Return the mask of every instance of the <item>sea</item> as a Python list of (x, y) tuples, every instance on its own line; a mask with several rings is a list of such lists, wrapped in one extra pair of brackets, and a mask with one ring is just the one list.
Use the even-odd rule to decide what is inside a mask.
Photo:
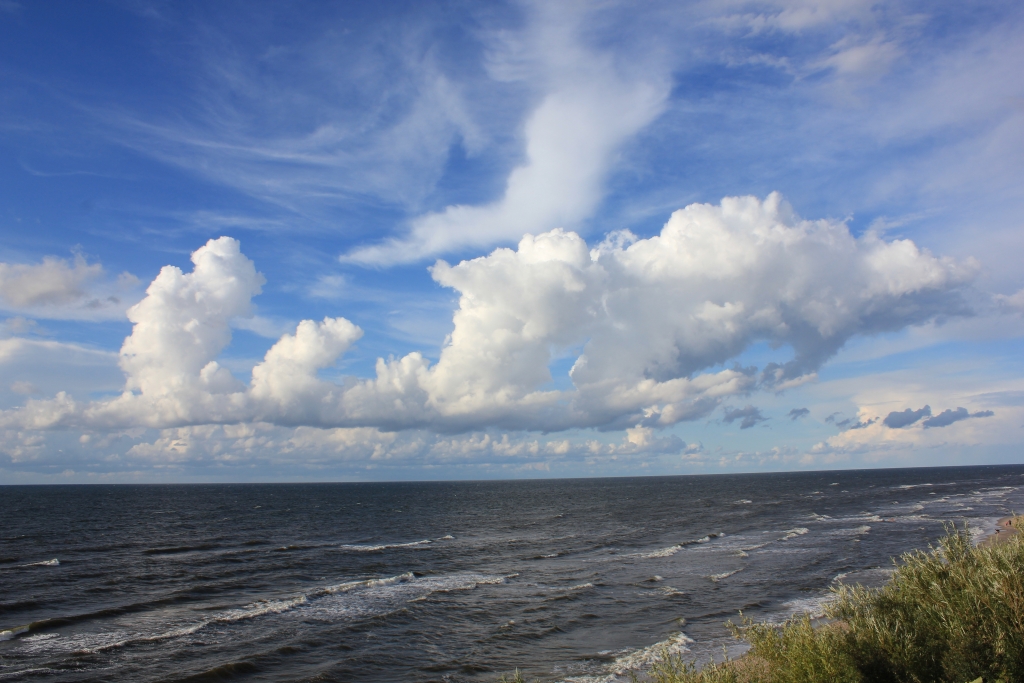
[(494, 682), (518, 668), (529, 680), (589, 683), (627, 681), (668, 653), (699, 662), (743, 652), (724, 625), (743, 616), (777, 623), (796, 613), (818, 616), (832, 589), (844, 582), (878, 586), (889, 577), (901, 553), (930, 548), (952, 523), (979, 538), (993, 530), (999, 517), (1024, 509), (1024, 466), (973, 467), (600, 479), (402, 483), (26, 486), (0, 486), (0, 681), (335, 681)]

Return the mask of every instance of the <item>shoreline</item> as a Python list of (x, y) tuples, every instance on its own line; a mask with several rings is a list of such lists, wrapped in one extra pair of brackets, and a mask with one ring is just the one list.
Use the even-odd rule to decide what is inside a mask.
[(1020, 533), (1020, 529), (1024, 524), (1024, 516), (1009, 516), (998, 519), (995, 531), (979, 540), (978, 547), (1000, 544), (1007, 542), (1012, 538)]

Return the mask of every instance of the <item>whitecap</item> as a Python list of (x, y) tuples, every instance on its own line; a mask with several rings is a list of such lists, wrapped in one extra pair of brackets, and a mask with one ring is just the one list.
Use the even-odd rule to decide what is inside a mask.
[(16, 637), (17, 635), (28, 632), (30, 629), (30, 625), (23, 625), (0, 631), (0, 641), (10, 640)]
[(714, 539), (721, 538), (727, 535), (723, 532), (718, 532), (709, 534), (699, 539), (688, 541), (647, 553), (640, 553), (632, 555), (637, 556), (645, 559), (662, 558), (674, 555), (687, 546), (706, 543)]
[(711, 581), (716, 583), (737, 573), (743, 570), (739, 568), (734, 570), (712, 575), (708, 577)]
[(783, 531), (786, 535), (781, 540), (789, 540), (798, 536), (806, 534), (809, 532), (809, 529), (800, 527), (798, 528), (791, 529)]
[(388, 549), (411, 548), (419, 547), (432, 543), (432, 541), (428, 539), (418, 541), (392, 544), (369, 545), (351, 544), (344, 544), (337, 546), (341, 549), (359, 552), (368, 552), (379, 551)]
[(53, 559), (20, 565), (22, 567), (45, 566), (59, 566), (60, 564), (59, 559)]

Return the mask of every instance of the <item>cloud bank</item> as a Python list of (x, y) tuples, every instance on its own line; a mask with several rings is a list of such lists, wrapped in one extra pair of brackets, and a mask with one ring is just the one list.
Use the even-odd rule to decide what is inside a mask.
[[(777, 193), (762, 201), (753, 197), (725, 198), (720, 205), (694, 204), (674, 213), (659, 234), (646, 240), (621, 232), (592, 247), (577, 234), (559, 229), (522, 238), (516, 250), (504, 248), (454, 266), (439, 260), (430, 270), (435, 281), (460, 293), (453, 331), (435, 365), (418, 353), (376, 362), (375, 377), (335, 383), (319, 378), (317, 372), (334, 364), (363, 332), (343, 317), (300, 322), (294, 333), (282, 336), (253, 370), (250, 384), (243, 384), (215, 360), (230, 340), (230, 320), (251, 315), (251, 298), (259, 293), (264, 280), (233, 238), (212, 240), (192, 254), (192, 273), (167, 265), (127, 315), (135, 327), (121, 348), (120, 364), (127, 377), (122, 395), (109, 400), (80, 402), (64, 392), (0, 414), (0, 427), (113, 429), (259, 422), (287, 426), (374, 428), (389, 431), (419, 428), (455, 433), (489, 428), (550, 431), (578, 428), (656, 428), (708, 416), (724, 399), (763, 387), (778, 391), (809, 379), (850, 337), (889, 331), (968, 311), (960, 295), (975, 268), (929, 254), (908, 240), (886, 240), (872, 232), (855, 238), (843, 222), (801, 220)], [(758, 341), (780, 349), (780, 360), (760, 370), (726, 365)], [(551, 362), (568, 354), (576, 358), (567, 378), (552, 377)]]

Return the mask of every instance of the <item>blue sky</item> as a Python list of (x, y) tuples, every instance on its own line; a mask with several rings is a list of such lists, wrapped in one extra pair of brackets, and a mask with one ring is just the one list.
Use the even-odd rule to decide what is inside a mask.
[[(0, 15), (0, 481), (21, 482), (424, 479), (651, 474), (1017, 462), (1024, 420), (1022, 227), (1024, 135), (1024, 11), (1017, 2), (952, 3), (791, 0), (672, 3), (201, 3), (121, 2), (52, 4), (5, 1)], [(908, 410), (918, 419), (898, 427), (887, 416)]]

